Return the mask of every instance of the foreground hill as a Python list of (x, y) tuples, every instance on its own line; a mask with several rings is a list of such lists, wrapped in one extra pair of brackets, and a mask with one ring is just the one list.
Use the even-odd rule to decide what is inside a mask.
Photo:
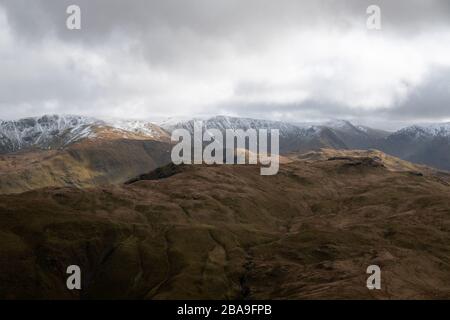
[[(49, 188), (16, 195), (0, 195), (0, 298), (126, 298), (149, 299), (183, 298), (232, 299), (388, 298), (450, 298), (450, 188), (447, 177), (374, 151), (343, 151), (323, 150), (304, 155), (292, 154), (285, 158), (278, 174), (274, 176), (260, 176), (258, 166), (166, 166), (127, 185), (104, 188)], [(83, 274), (81, 291), (68, 291), (65, 286), (66, 267), (72, 264), (80, 265)], [(382, 272), (382, 290), (372, 292), (366, 288), (366, 267), (373, 264), (380, 265)]]

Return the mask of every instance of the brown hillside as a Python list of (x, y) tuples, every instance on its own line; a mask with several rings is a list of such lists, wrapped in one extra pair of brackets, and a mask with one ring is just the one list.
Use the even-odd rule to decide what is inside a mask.
[(82, 188), (110, 184), (122, 183), (138, 175), (170, 162), (170, 144), (166, 142), (139, 139), (133, 140), (116, 138), (118, 139), (107, 139), (85, 140), (63, 149), (55, 150), (45, 150), (25, 151), (12, 154), (0, 155), (0, 194), (17, 193), (45, 187), (55, 187), (72, 186)]
[[(0, 196), (0, 298), (126, 298), (149, 299), (183, 298), (232, 299), (278, 299), (347, 298), (378, 299), (401, 298), (450, 299), (450, 187), (447, 182), (431, 173), (391, 168), (390, 157), (363, 155), (359, 152), (342, 154), (325, 151), (305, 156), (291, 155), (289, 163), (283, 163), (277, 176), (260, 176), (258, 166), (194, 166), (170, 167), (128, 185), (104, 188), (79, 189), (73, 188), (42, 189), (21, 194)], [(69, 291), (65, 288), (66, 266), (78, 264), (83, 271), (83, 291)], [(366, 267), (373, 264), (380, 265), (382, 272), (382, 290), (372, 292), (366, 288)]]

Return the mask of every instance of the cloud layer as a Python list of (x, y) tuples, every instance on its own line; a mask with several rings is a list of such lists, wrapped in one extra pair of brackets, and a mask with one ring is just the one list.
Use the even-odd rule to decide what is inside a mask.
[[(0, 117), (9, 119), (46, 113), (74, 113), (94, 116), (157, 119), (172, 116), (225, 114), (298, 121), (344, 118), (363, 123), (393, 127), (406, 123), (420, 121), (449, 121), (450, 113), (450, 3), (446, 1), (376, 1), (381, 8), (382, 30), (376, 31), (366, 29), (366, 9), (373, 1), (226, 0), (153, 1), (143, 0), (124, 1), (114, 0), (34, 0), (0, 0)], [(66, 6), (76, 3), (82, 9), (82, 30), (69, 31), (66, 27)]]

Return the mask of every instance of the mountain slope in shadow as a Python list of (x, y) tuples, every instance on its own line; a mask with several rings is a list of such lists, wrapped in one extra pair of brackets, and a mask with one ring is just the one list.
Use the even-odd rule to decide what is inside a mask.
[[(49, 188), (18, 194), (0, 196), (0, 283), (0, 297), (10, 299), (22, 298), (105, 299), (127, 298), (142, 299), (272, 299), (353, 298), (371, 299), (406, 298), (450, 298), (450, 187), (446, 176), (373, 151), (343, 151), (324, 150), (303, 155), (291, 154), (275, 176), (260, 176), (259, 166), (237, 165), (167, 167), (162, 175), (152, 174), (142, 177), (127, 185), (85, 189), (69, 188)], [(66, 267), (75, 264), (82, 268), (82, 291), (66, 290)], [(382, 269), (382, 289), (371, 291), (366, 288), (366, 268), (374, 263)]]

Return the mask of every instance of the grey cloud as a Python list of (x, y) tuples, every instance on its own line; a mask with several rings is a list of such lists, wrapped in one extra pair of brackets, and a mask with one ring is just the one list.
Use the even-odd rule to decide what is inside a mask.
[[(402, 0), (398, 1), (382, 0), (353, 0), (341, 1), (323, 0), (315, 1), (283, 0), (279, 1), (267, 0), (229, 0), (225, 1), (195, 0), (184, 1), (178, 0), (135, 0), (131, 1), (115, 0), (37, 0), (33, 1), (21, 0), (1, 0), (0, 5), (6, 9), (10, 22), (19, 35), (37, 40), (51, 33), (55, 33), (63, 40), (76, 40), (89, 42), (89, 44), (100, 43), (107, 39), (112, 32), (122, 32), (130, 36), (145, 37), (149, 32), (156, 33), (175, 34), (180, 31), (189, 30), (204, 37), (243, 37), (250, 41), (261, 36), (265, 37), (276, 34), (289, 26), (311, 28), (319, 24), (325, 25), (331, 28), (343, 28), (358, 25), (365, 28), (366, 15), (365, 10), (371, 4), (379, 5), (382, 10), (382, 16), (386, 32), (395, 32), (401, 30), (415, 33), (428, 30), (432, 27), (448, 27), (450, 23), (450, 3), (446, 0)], [(84, 31), (77, 33), (68, 31), (65, 27), (66, 16), (65, 11), (68, 6), (75, 3), (82, 8)]]
[[(389, 130), (397, 129), (413, 123), (422, 122), (438, 122), (444, 119), (450, 119), (450, 68), (444, 69), (434, 69), (430, 71), (429, 77), (419, 86), (403, 101), (392, 108), (380, 108), (376, 110), (368, 110), (351, 108), (346, 105), (337, 103), (309, 100), (298, 103), (274, 104), (257, 103), (243, 104), (225, 104), (220, 106), (221, 113), (232, 115), (242, 115), (248, 117), (275, 118), (279, 120), (300, 122), (307, 121), (319, 121), (332, 118), (340, 118)], [(239, 89), (252, 91), (255, 87), (242, 87)]]
[[(374, 3), (381, 7), (383, 28), (379, 36), (407, 41), (412, 35), (450, 32), (450, 2), (446, 0), (377, 0), (319, 1), (280, 0), (187, 0), (131, 0), (0, 0), (0, 8), (4, 9), (16, 43), (21, 44), (15, 50), (21, 51), (9, 61), (0, 59), (0, 118), (39, 112), (78, 112), (92, 115), (107, 114), (109, 109), (119, 110), (124, 102), (135, 100), (139, 103), (145, 103), (148, 110), (142, 111), (141, 115), (163, 114), (168, 109), (157, 97), (161, 88), (158, 83), (180, 82), (168, 91), (167, 96), (176, 98), (184, 85), (190, 85), (200, 78), (199, 93), (210, 90), (208, 84), (214, 84), (214, 75), (229, 72), (228, 63), (241, 56), (258, 58), (276, 45), (279, 38), (292, 30), (317, 32), (316, 36), (320, 39), (322, 30), (341, 32), (360, 30), (365, 33), (366, 7)], [(226, 101), (210, 99), (202, 108), (179, 108), (179, 113), (199, 111), (213, 114), (226, 113), (251, 117), (288, 119), (294, 117), (301, 121), (335, 117), (375, 122), (384, 119), (437, 119), (449, 117), (449, 71), (437, 68), (430, 71), (425, 81), (404, 100), (391, 108), (378, 108), (374, 110), (350, 107), (343, 102), (321, 97), (338, 81), (345, 81), (347, 69), (339, 74), (339, 79), (316, 76), (308, 86), (296, 81), (275, 85), (268, 79), (246, 80), (239, 71), (220, 80), (232, 82), (233, 98)], [(54, 48), (55, 54), (66, 55), (68, 50), (94, 53), (98, 56), (104, 56), (113, 73), (104, 75), (105, 70), (79, 68), (78, 64), (89, 58), (70, 56), (57, 64), (40, 52), (47, 42), (61, 45)], [(305, 101), (283, 103), (268, 101), (242, 102), (237, 98), (285, 89), (294, 91), (297, 87), (314, 93)], [(74, 32), (66, 29), (65, 25), (67, 5), (76, 4), (82, 8), (82, 30)], [(149, 74), (155, 78), (132, 82), (128, 78), (149, 67)], [(132, 66), (122, 66), (125, 60), (135, 62)], [(301, 43), (299, 47), (309, 48), (310, 43)], [(14, 111), (11, 106), (21, 107), (20, 111)], [(336, 47), (323, 48), (332, 52)], [(203, 79), (203, 73), (213, 78)], [(355, 44), (354, 51), (361, 49)], [(282, 61), (285, 56), (276, 57)]]
[(386, 116), (397, 119), (414, 120), (420, 119), (424, 121), (438, 121), (441, 119), (450, 119), (450, 68), (446, 69), (442, 69), (432, 70), (428, 79), (421, 85), (413, 91), (403, 103), (395, 108), (386, 111)]

